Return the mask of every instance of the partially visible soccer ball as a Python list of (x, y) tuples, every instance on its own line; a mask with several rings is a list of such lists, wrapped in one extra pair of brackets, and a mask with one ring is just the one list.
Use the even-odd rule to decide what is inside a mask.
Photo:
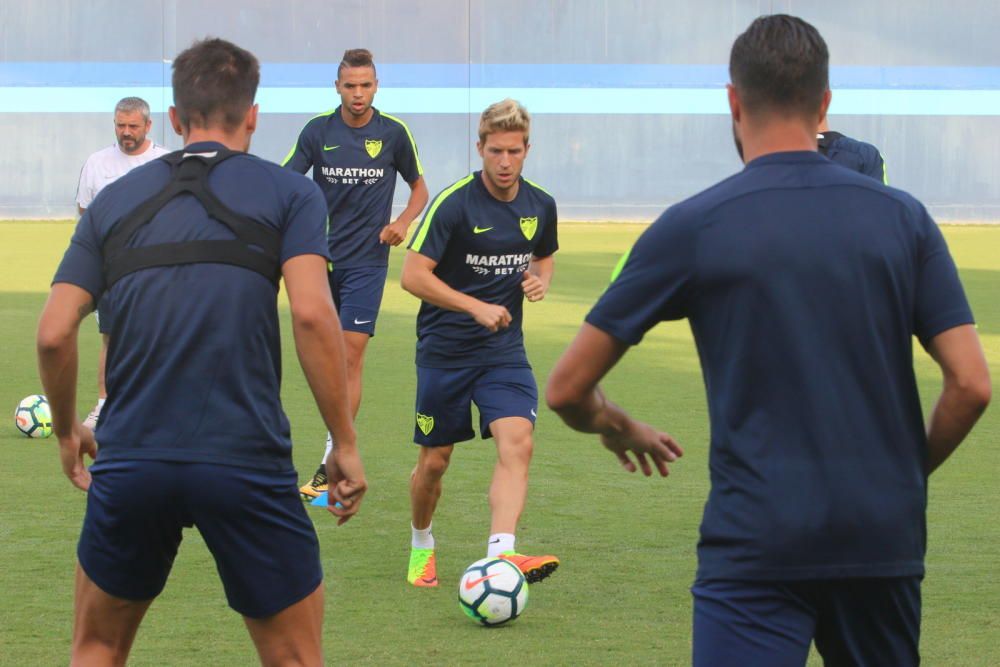
[(15, 411), (15, 424), (18, 430), (26, 436), (33, 438), (46, 438), (52, 435), (52, 421), (50, 407), (46, 397), (42, 395), (30, 395), (22, 400)]
[(514, 564), (501, 558), (489, 557), (477, 561), (468, 566), (461, 579), (459, 586), (459, 599), (460, 605), (465, 614), (484, 625), (495, 626), (514, 619), (524, 611), (528, 598), (528, 585), (524, 576)]

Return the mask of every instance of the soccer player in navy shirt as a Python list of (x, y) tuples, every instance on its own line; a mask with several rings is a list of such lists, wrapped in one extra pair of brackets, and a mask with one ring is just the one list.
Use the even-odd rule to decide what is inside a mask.
[[(609, 399), (597, 383), (659, 321), (688, 318), (700, 358), (708, 397), (711, 488), (702, 521), (694, 595), (693, 657), (694, 665), (804, 665), (813, 640), (827, 665), (906, 665), (919, 663), (920, 590), (926, 539), (927, 476), (949, 456), (977, 421), (991, 395), (987, 366), (957, 272), (939, 229), (914, 197), (832, 163), (816, 153), (816, 131), (829, 105), (827, 46), (814, 27), (795, 17), (779, 15), (757, 18), (732, 46), (728, 92), (734, 135), (746, 169), (666, 211), (636, 242), (617, 274), (550, 375), (546, 400), (573, 429), (596, 434), (627, 470), (663, 474), (683, 452), (671, 436), (632, 418)], [(913, 369), (912, 336), (916, 336), (941, 369), (944, 387), (925, 428)]]
[[(305, 126), (283, 165), (303, 174), (311, 168), (313, 178), (325, 194), (329, 212), (329, 248), (332, 260), (329, 280), (344, 332), (351, 410), (356, 418), (361, 402), (363, 363), (367, 345), (374, 333), (387, 273), (389, 248), (400, 244), (405, 238), (410, 225), (427, 203), (428, 193), (414, 140), (406, 124), (400, 119), (382, 112), (372, 106), (378, 85), (372, 54), (364, 49), (351, 49), (344, 53), (335, 85), (342, 102), (336, 109), (313, 118)], [(390, 221), (397, 172), (409, 184), (410, 195), (406, 206), (395, 221)], [(322, 462), (310, 481), (299, 489), (305, 499), (318, 496), (327, 489)], [(334, 441), (328, 436), (324, 461)]]
[(525, 503), (537, 405), (537, 388), (524, 348), (522, 326), (523, 299), (537, 303), (547, 294), (554, 270), (554, 254), (558, 248), (556, 204), (545, 190), (520, 176), (529, 148), (530, 118), (525, 108), (509, 98), (488, 107), (480, 117), (478, 149), (484, 167), (451, 185), (436, 197), (410, 242), (402, 273), (402, 287), (422, 300), (417, 322), (417, 390), (414, 440), (421, 447), (411, 479), (411, 552), (407, 581), (416, 586), (437, 586), (435, 544), (430, 526), (455, 443), (474, 438), (470, 406), (474, 402), (480, 411), (480, 434), (495, 441), (497, 458), (489, 493), (491, 525), (486, 555), (506, 558), (516, 564), (532, 583), (547, 577), (560, 564), (555, 556), (526, 556), (515, 551), (515, 530)]
[[(79, 543), (72, 664), (124, 664), (141, 620), (168, 577), (184, 527), (197, 526), (214, 557), (230, 606), (242, 615), (263, 664), (322, 664), (323, 587), (317, 537), (298, 495), (288, 422), (279, 401), (281, 351), (277, 307), (278, 278), (284, 278), (299, 358), (324, 420), (338, 441), (329, 461), (333, 513), (341, 524), (355, 514), (367, 486), (349, 411), (340, 331), (326, 276), (325, 206), (319, 189), (305, 178), (245, 153), (256, 125), (259, 64), (252, 54), (222, 39), (197, 42), (174, 59), (172, 125), (184, 138), (185, 148), (137, 168), (103, 190), (83, 215), (57, 273), (39, 325), (38, 344), (41, 377), (51, 404), (64, 472), (77, 487), (88, 491), (86, 515)], [(95, 453), (93, 437), (75, 418), (78, 327), (105, 289), (116, 303), (107, 375), (108, 399), (96, 430), (101, 448), (89, 470), (82, 459)]]
[(843, 134), (829, 129), (828, 120), (824, 118), (818, 130), (818, 151), (829, 159), (848, 168), (871, 177), (883, 183), (888, 184), (887, 172), (884, 159), (880, 152), (874, 145), (854, 139)]

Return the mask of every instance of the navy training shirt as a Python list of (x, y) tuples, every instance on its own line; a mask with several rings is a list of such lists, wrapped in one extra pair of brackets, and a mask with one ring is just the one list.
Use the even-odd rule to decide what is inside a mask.
[(626, 344), (638, 344), (645, 332), (663, 320), (688, 318), (701, 361), (710, 417), (710, 491), (701, 526), (698, 579), (784, 580), (921, 575), (926, 541), (926, 436), (913, 368), (912, 335), (925, 344), (942, 331), (974, 321), (954, 265), (940, 231), (920, 203), (907, 194), (833, 164), (815, 152), (772, 153), (754, 160), (740, 173), (667, 210), (635, 243), (620, 273), (585, 319)]
[[(96, 434), (100, 447), (97, 462), (142, 459), (239, 465), (266, 470), (292, 470), (290, 428), (280, 403), (281, 357), (276, 286), (259, 273), (236, 266), (206, 263), (143, 269), (124, 276), (109, 289), (114, 308), (107, 362), (107, 399)], [(320, 190), (306, 178), (249, 154), (230, 157), (211, 170), (208, 188), (231, 209), (281, 233), (280, 263), (302, 254), (315, 254), (327, 258), (326, 209)], [(72, 283), (88, 291), (96, 301), (105, 289), (102, 242), (122, 217), (167, 185), (171, 167), (161, 159), (133, 170), (101, 191), (82, 217), (52, 282)], [(228, 228), (209, 217), (193, 195), (176, 196), (128, 244), (132, 247), (179, 241), (234, 238)], [(222, 145), (206, 142), (186, 146), (187, 152), (211, 152)]]
[(397, 172), (411, 185), (423, 174), (415, 142), (406, 124), (401, 120), (373, 109), (374, 115), (364, 127), (354, 128), (344, 124), (340, 106), (333, 110), (313, 118), (306, 124), (294, 147), (281, 165), (303, 174), (311, 168), (313, 180), (319, 185), (325, 196), (330, 217), (329, 247), (334, 269), (387, 266), (390, 246), (379, 242), (379, 233), (391, 220), (391, 211)]
[(818, 134), (818, 151), (829, 159), (848, 168), (871, 177), (880, 182), (888, 184), (887, 173), (883, 157), (874, 145), (848, 137), (838, 132), (829, 131)]
[(485, 302), (505, 306), (513, 319), (507, 328), (491, 332), (465, 313), (455, 312), (422, 301), (418, 315), (416, 364), (426, 367), (451, 368), (505, 365), (528, 365), (522, 330), (523, 292), (520, 284), (532, 258), (546, 258), (558, 250), (556, 205), (553, 197), (535, 184), (521, 177), (516, 198), (510, 202), (502, 202), (490, 195), (478, 170), (448, 187), (435, 198), (413, 236), (409, 248), (437, 262), (434, 273), (450, 287)]

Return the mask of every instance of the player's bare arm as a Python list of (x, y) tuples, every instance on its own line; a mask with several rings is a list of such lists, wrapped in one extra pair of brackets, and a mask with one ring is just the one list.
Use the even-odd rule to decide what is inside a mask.
[(437, 262), (411, 249), (407, 254), (404, 263), (401, 280), (403, 289), (424, 301), (444, 309), (466, 313), (473, 317), (476, 322), (493, 332), (508, 327), (512, 318), (506, 307), (484, 302), (450, 287), (433, 273)]
[(413, 221), (423, 210), (429, 198), (428, 190), (424, 179), (421, 175), (414, 182), (409, 184), (411, 190), (407, 205), (394, 222), (389, 224), (381, 230), (379, 237), (381, 243), (398, 246), (405, 240), (408, 230)]
[(949, 329), (934, 337), (927, 347), (928, 351), (941, 368), (943, 381), (943, 388), (929, 419), (927, 429), (928, 451), (926, 472), (931, 473), (944, 462), (959, 445), (985, 410), (991, 398), (991, 384), (988, 367), (979, 338), (974, 325), (968, 324)]
[(357, 512), (367, 488), (364, 469), (356, 441), (356, 435), (348, 403), (344, 346), (340, 324), (326, 278), (326, 260), (318, 255), (300, 255), (290, 259), (281, 267), (289, 299), (297, 353), (306, 378), (324, 420), (336, 442), (328, 466), (331, 497), (337, 501), (328, 505), (328, 510), (339, 518), (338, 525), (343, 524)]
[(42, 313), (37, 334), (37, 345), (40, 377), (52, 411), (53, 430), (58, 439), (63, 470), (74, 486), (86, 491), (90, 484), (90, 474), (82, 460), (85, 454), (93, 458), (96, 453), (96, 444), (91, 432), (80, 425), (76, 417), (76, 390), (78, 366), (77, 338), (80, 321), (94, 309), (93, 297), (86, 290), (68, 283), (55, 283)]
[[(640, 468), (645, 476), (653, 474), (649, 458), (661, 476), (669, 475), (668, 464), (683, 455), (683, 450), (671, 436), (631, 417), (621, 408), (608, 399), (599, 385), (600, 380), (609, 372), (627, 351), (628, 345), (585, 322), (576, 337), (557, 363), (549, 378), (546, 390), (546, 400), (549, 407), (558, 414), (569, 427), (582, 432), (600, 434), (602, 444), (614, 454), (625, 469), (631, 473)], [(638, 466), (630, 458), (629, 451), (635, 456)]]
[(541, 301), (547, 293), (554, 273), (554, 257), (551, 255), (543, 258), (532, 257), (528, 270), (524, 273), (521, 286), (526, 298), (531, 302)]

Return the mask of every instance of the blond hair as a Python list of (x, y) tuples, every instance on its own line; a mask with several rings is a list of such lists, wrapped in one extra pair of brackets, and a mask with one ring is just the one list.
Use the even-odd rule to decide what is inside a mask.
[(478, 133), (480, 143), (484, 143), (488, 135), (499, 132), (523, 132), (525, 144), (527, 144), (530, 130), (530, 116), (527, 110), (518, 102), (510, 98), (506, 98), (487, 107), (483, 112), (480, 118)]

